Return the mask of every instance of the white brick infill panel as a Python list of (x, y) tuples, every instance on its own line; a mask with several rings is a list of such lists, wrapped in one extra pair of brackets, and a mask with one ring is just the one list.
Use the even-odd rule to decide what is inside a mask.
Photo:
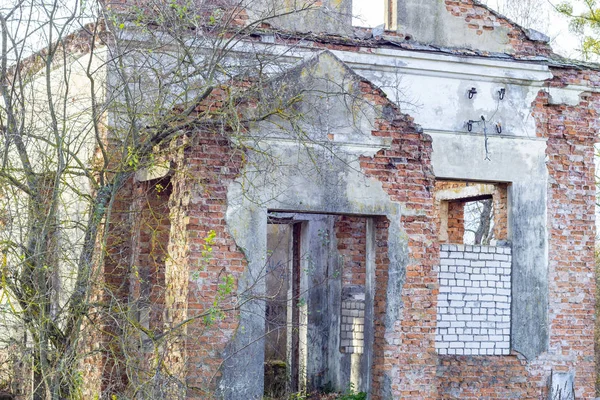
[(439, 290), (437, 313), (436, 348), (438, 354), (447, 355), (509, 355), (510, 349), (511, 272), (511, 248), (503, 246), (482, 246), (447, 244), (441, 244), (440, 264), (438, 272)]

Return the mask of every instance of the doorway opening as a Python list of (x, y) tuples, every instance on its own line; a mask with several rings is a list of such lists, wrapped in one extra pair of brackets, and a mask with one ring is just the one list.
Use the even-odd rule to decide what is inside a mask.
[(271, 399), (287, 398), (290, 393), (305, 392), (343, 392), (352, 386), (356, 392), (368, 392), (370, 381), (370, 368), (373, 334), (373, 309), (375, 257), (373, 218), (358, 216), (270, 212), (268, 221), (265, 278), (265, 397)]

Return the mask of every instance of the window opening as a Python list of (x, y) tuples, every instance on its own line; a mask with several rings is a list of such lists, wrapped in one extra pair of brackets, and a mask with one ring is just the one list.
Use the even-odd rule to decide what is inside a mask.
[(493, 227), (494, 223), (494, 217), (493, 200), (490, 195), (487, 199), (472, 201), (468, 201), (464, 203), (464, 223), (465, 227), (463, 240), (464, 244), (479, 245), (488, 245), (495, 239)]
[(512, 251), (509, 240), (507, 205), (508, 185), (503, 183), (491, 183), (448, 181), (437, 181), (435, 193), (435, 204), (439, 222), (440, 262), (438, 273), (439, 290), (437, 310), (436, 349), (440, 355), (463, 355), (470, 356), (510, 354), (511, 306), (512, 296), (511, 276), (512, 270)]
[(503, 183), (488, 183), (449, 181), (437, 181), (435, 195), (435, 203), (439, 226), (439, 238), (441, 243), (449, 243), (475, 245), (494, 245), (500, 242), (505, 242), (508, 238), (508, 224), (507, 201), (508, 185)]

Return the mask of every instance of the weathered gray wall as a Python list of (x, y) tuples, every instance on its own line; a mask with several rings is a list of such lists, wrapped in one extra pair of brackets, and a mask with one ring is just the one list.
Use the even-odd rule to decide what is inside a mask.
[[(352, 0), (325, 0), (318, 2), (307, 0), (290, 1), (272, 0), (253, 0), (248, 2), (247, 8), (250, 23), (260, 20), (276, 28), (294, 32), (311, 33), (323, 33), (343, 35), (349, 35), (352, 31)], [(293, 15), (289, 12), (293, 10), (298, 10)]]
[[(401, 305), (400, 297), (407, 257), (406, 235), (400, 225), (402, 205), (391, 201), (379, 181), (366, 177), (360, 172), (359, 157), (372, 155), (387, 144), (381, 141), (377, 142), (370, 134), (374, 121), (369, 115), (376, 115), (377, 109), (367, 110), (358, 117), (348, 103), (331, 96), (328, 106), (318, 112), (312, 106), (326, 99), (306, 100), (311, 107), (304, 122), (306, 138), (284, 137), (287, 131), (267, 125), (257, 126), (253, 143), (262, 152), (251, 153), (247, 165), (240, 178), (229, 187), (227, 221), (231, 233), (239, 246), (244, 249), (248, 259), (247, 277), (258, 276), (263, 266), (266, 252), (266, 226), (267, 210), (358, 215), (383, 215), (389, 219), (390, 296), (398, 301), (387, 302), (387, 327), (393, 330)], [(262, 395), (263, 360), (259, 350), (265, 345), (259, 340), (245, 351), (242, 357), (254, 360), (252, 365), (237, 366), (232, 364), (225, 368), (220, 386), (226, 399), (249, 399)], [(319, 58), (317, 67), (311, 70), (310, 84), (312, 89), (324, 88), (329, 91), (328, 82), (345, 82), (352, 87), (355, 83), (353, 76), (341, 63), (328, 54)], [(231, 348), (242, 348), (252, 338), (260, 337), (264, 329), (253, 322), (256, 313), (261, 312), (260, 305), (249, 305), (242, 308), (240, 324), (244, 329), (238, 331)], [(324, 124), (311, 124), (308, 118), (322, 118), (330, 115), (333, 123), (346, 124), (347, 128), (339, 130), (341, 138), (330, 143), (323, 141)], [(298, 73), (300, 87), (307, 73)]]

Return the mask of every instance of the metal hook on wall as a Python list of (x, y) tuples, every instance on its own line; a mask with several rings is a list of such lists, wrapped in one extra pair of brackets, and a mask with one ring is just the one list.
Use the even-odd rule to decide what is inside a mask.
[(502, 132), (502, 127), (501, 123), (497, 123), (496, 126), (496, 130), (498, 134), (501, 134)]
[(506, 93), (506, 89), (505, 88), (501, 88), (498, 92), (499, 95), (499, 99), (502, 100), (504, 99)]
[(467, 128), (468, 132), (472, 132), (473, 124), (473, 123), (471, 120), (467, 122)]
[(475, 94), (477, 94), (477, 89), (474, 87), (472, 87), (468, 92), (468, 97), (469, 99), (473, 99)]

